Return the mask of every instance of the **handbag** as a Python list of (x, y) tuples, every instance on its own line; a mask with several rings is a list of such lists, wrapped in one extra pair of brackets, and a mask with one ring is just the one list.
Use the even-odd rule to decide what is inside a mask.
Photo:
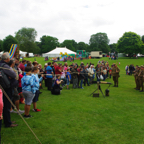
[(101, 75), (100, 74), (100, 79), (103, 80), (103, 76)]

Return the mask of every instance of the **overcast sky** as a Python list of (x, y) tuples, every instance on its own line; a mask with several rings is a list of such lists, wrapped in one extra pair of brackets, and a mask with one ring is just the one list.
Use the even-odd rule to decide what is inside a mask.
[(0, 39), (4, 39), (6, 36), (11, 35), (15, 36), (15, 32), (16, 32), (23, 27), (35, 28), (38, 34), (36, 40), (39, 41), (41, 36), (47, 35), (59, 38), (59, 42), (63, 42), (66, 39), (73, 39), (77, 42), (84, 41), (82, 42), (88, 43), (91, 35), (99, 32), (103, 32), (107, 33), (109, 40), (110, 38), (110, 43), (116, 43), (118, 39), (122, 36), (124, 32), (130, 31), (135, 32), (141, 36), (144, 35), (144, 20), (143, 11), (144, 1), (142, 0), (83, 0), (0, 0)]

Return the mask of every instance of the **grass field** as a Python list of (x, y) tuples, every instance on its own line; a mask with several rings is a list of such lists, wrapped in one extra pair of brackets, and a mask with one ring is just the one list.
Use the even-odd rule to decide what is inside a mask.
[[(43, 144), (140, 144), (144, 143), (144, 93), (134, 90), (135, 84), (133, 76), (129, 76), (125, 74), (125, 67), (127, 64), (142, 65), (144, 64), (144, 59), (134, 59), (122, 58), (117, 61), (121, 63), (119, 67), (121, 71), (119, 81), (119, 88), (110, 86), (110, 96), (105, 98), (104, 99), (101, 93), (99, 98), (94, 98), (89, 95), (97, 88), (94, 84), (89, 87), (85, 86), (83, 90), (81, 89), (72, 89), (72, 85), (70, 85), (70, 90), (63, 89), (61, 96), (54, 96), (44, 87), (38, 101), (37, 107), (43, 111), (34, 114), (31, 109), (30, 114), (34, 117), (26, 120), (27, 122)], [(38, 143), (33, 135), (22, 120), (19, 115), (15, 114), (11, 114), (12, 121), (16, 121), (19, 126), (14, 128), (6, 128), (2, 127), (2, 143), (7, 144), (36, 144)], [(97, 64), (98, 59), (93, 59), (89, 60), (83, 60), (84, 64), (91, 62)], [(45, 64), (44, 58), (36, 58), (37, 61), (43, 65)], [(108, 60), (108, 58), (103, 58), (103, 60), (108, 61), (110, 65), (117, 62), (113, 60)], [(108, 85), (102, 83), (101, 87), (104, 92)], [(20, 104), (20, 109), (24, 109), (24, 105)], [(32, 61), (34, 61), (34, 58), (26, 58)], [(112, 79), (105, 80), (113, 83)], [(74, 62), (81, 63), (80, 59)]]

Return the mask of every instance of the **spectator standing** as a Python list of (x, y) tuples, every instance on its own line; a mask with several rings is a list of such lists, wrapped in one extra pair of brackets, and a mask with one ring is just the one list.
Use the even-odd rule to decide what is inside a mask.
[(41, 86), (41, 82), (43, 79), (43, 74), (40, 78), (40, 80), (38, 76), (39, 71), (38, 67), (33, 67), (32, 71), (33, 73), (32, 77), (33, 75), (34, 84), (33, 89), (35, 89), (35, 95), (33, 99), (33, 110), (34, 112), (38, 112), (42, 110), (38, 109), (37, 108), (37, 103), (39, 96), (40, 92), (39, 94), (39, 86)]
[(80, 88), (83, 89), (85, 88), (82, 87), (83, 83), (83, 82), (85, 78), (83, 70), (83, 68), (81, 68), (80, 71)]
[[(13, 124), (15, 123), (11, 121), (10, 112), (11, 104), (8, 100), (4, 94), (3, 96), (3, 100), (4, 106), (3, 111), (3, 115), (5, 127), (14, 127), (19, 125), (15, 124)], [(3, 69), (4, 74), (5, 73), (9, 80), (13, 78), (14, 80), (16, 77), (16, 75), (14, 71), (10, 70), (10, 68), (8, 64), (10, 60), (10, 57), (8, 52), (4, 53), (3, 53), (1, 60), (2, 59), (0, 62), (0, 67), (3, 63), (4, 64), (3, 67), (7, 69)], [(10, 87), (8, 88), (6, 88), (4, 89), (10, 99), (12, 98), (12, 88)]]
[(86, 86), (86, 82), (88, 86), (90, 86), (88, 80), (88, 75), (87, 66), (85, 66), (83, 71), (85, 79), (84, 80), (84, 86)]
[(25, 68), (24, 64), (25, 65), (26, 64), (26, 60), (22, 60), (22, 63), (20, 63), (19, 67), (24, 74)]
[(21, 79), (22, 87), (22, 91), (25, 98), (25, 111), (24, 116), (25, 118), (29, 118), (32, 117), (29, 113), (31, 104), (33, 99), (35, 95), (36, 90), (34, 88), (34, 80), (32, 76), (31, 77), (32, 68), (30, 67), (26, 67), (25, 69), (26, 75)]
[(62, 86), (66, 86), (65, 85), (67, 82), (65, 73), (67, 72), (64, 70), (64, 66), (62, 66), (61, 78), (63, 81)]
[(71, 80), (70, 68), (67, 68), (66, 78), (67, 80), (67, 89), (69, 89), (69, 85)]
[(128, 73), (129, 66), (128, 64), (125, 68), (126, 72), (126, 76)]
[[(15, 60), (13, 59), (11, 59), (9, 63), (10, 67), (16, 74), (16, 78), (14, 79), (12, 79), (10, 80), (12, 84), (11, 86), (12, 88), (12, 97), (13, 101), (15, 104), (18, 111), (22, 114), (24, 113), (24, 111), (19, 109), (19, 105), (20, 95), (19, 95), (17, 90), (18, 86), (18, 81), (19, 77), (17, 69), (16, 71), (14, 67), (15, 65)], [(14, 110), (10, 111), (13, 112), (13, 111)]]
[(77, 70), (77, 65), (74, 65), (74, 66), (71, 71), (72, 73), (73, 84), (73, 88), (78, 88), (78, 74), (79, 74)]
[(107, 73), (106, 67), (104, 67), (103, 73), (103, 77), (104, 79), (103, 80), (105, 81)]
[(59, 74), (61, 75), (62, 69), (62, 65), (63, 64), (59, 63), (55, 70), (55, 73), (56, 75)]
[(109, 70), (110, 79), (111, 79), (112, 69), (111, 67)]
[(3, 94), (1, 88), (0, 90), (0, 144), (1, 142), (1, 131), (2, 123), (3, 115), (2, 117), (3, 107)]
[(93, 76), (94, 72), (93, 69), (93, 65), (91, 65), (89, 69), (88, 70), (88, 71), (90, 75), (90, 84), (92, 84)]
[(52, 89), (52, 82), (53, 74), (52, 76), (53, 72), (53, 71), (51, 67), (51, 62), (49, 62), (47, 67), (46, 68), (46, 74), (49, 74), (47, 75), (46, 76), (47, 80), (46, 84), (47, 82), (47, 87), (50, 92)]

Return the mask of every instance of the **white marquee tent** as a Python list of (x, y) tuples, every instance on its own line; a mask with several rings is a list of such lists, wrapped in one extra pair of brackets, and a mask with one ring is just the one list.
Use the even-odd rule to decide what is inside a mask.
[(20, 50), (19, 53), (21, 57), (26, 57), (27, 52), (24, 52)]
[(29, 57), (34, 57), (34, 54), (33, 53), (29, 53)]
[(62, 52), (64, 55), (65, 51), (67, 54), (75, 54), (77, 53), (70, 50), (65, 47), (57, 47), (51, 51), (47, 53), (45, 53), (41, 56), (46, 57), (46, 56), (51, 57), (61, 57), (60, 53)]

